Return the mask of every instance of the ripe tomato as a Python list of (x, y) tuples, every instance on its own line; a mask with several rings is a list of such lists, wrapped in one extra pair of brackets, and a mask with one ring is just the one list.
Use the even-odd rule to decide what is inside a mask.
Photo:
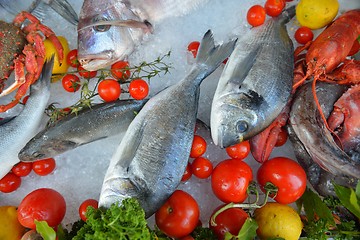
[(132, 80), (129, 85), (129, 93), (134, 99), (139, 100), (143, 99), (148, 95), (149, 91), (149, 86), (146, 81), (145, 81), (141, 79), (134, 79), (136, 80)]
[(55, 169), (56, 165), (56, 163), (54, 159), (52, 158), (46, 158), (48, 159), (44, 159), (33, 162), (32, 167), (33, 171), (37, 174), (41, 176), (45, 176), (49, 174)]
[(200, 42), (198, 41), (194, 41), (190, 43), (189, 44), (187, 48), (188, 51), (192, 53), (190, 54), (192, 54), (194, 58), (196, 58), (198, 51), (198, 50), (200, 46)]
[(0, 180), (0, 191), (4, 193), (9, 193), (14, 191), (20, 187), (21, 183), (21, 178), (13, 173), (9, 172), (1, 179)]
[(194, 135), (194, 137), (191, 149), (190, 156), (191, 158), (195, 158), (199, 157), (205, 153), (206, 152), (207, 144), (204, 138), (198, 135)]
[(278, 191), (274, 200), (282, 204), (289, 204), (294, 202), (300, 198), (306, 189), (306, 180), (307, 182), (306, 174), (303, 168), (295, 161), (285, 157), (276, 157), (263, 163), (258, 170), (257, 175), (257, 180), (262, 190), (265, 191), (264, 187), (267, 182), (274, 184), (278, 189)]
[(77, 57), (78, 53), (78, 50), (76, 49), (74, 49), (70, 51), (67, 56), (66, 59), (67, 62), (71, 67), (78, 68), (78, 67), (80, 64)]
[(14, 166), (13, 167), (11, 171), (16, 175), (20, 177), (28, 176), (27, 175), (31, 173), (32, 167), (32, 163), (30, 162), (20, 162)]
[(88, 71), (84, 69), (80, 64), (77, 68), (79, 75), (83, 77), (88, 79), (93, 78), (97, 75), (97, 71)]
[(109, 102), (117, 100), (120, 96), (121, 92), (121, 88), (119, 83), (116, 80), (112, 79), (105, 79), (101, 81), (98, 86), (98, 91), (99, 95), (105, 102)]
[(244, 201), (247, 197), (247, 189), (250, 183), (253, 179), (253, 175), (251, 167), (246, 163), (238, 159), (228, 159), (219, 163), (214, 169), (212, 173), (211, 179), (211, 183), (212, 189), (215, 195), (222, 201), (226, 203), (233, 202), (240, 203)]
[(274, 17), (279, 16), (283, 10), (286, 4), (285, 0), (267, 0), (265, 3), (265, 10), (267, 15)]
[(300, 44), (306, 44), (308, 42), (313, 40), (314, 35), (311, 29), (307, 27), (303, 26), (297, 29), (294, 35), (296, 41)]
[(181, 181), (184, 182), (190, 179), (192, 175), (191, 167), (191, 163), (189, 161), (186, 167), (185, 171), (182, 177)]
[(18, 219), (21, 224), (25, 227), (29, 228), (34, 229), (36, 228), (34, 220), (41, 221), (46, 221), (50, 227), (54, 227), (58, 226), (64, 218), (66, 210), (66, 205), (64, 197), (58, 192), (52, 189), (46, 188), (40, 188), (30, 193), (23, 199), (18, 207)]
[(79, 208), (79, 215), (82, 220), (85, 221), (87, 220), (86, 213), (88, 207), (90, 206), (96, 209), (98, 208), (98, 201), (94, 199), (88, 199), (81, 203), (81, 204)]
[(176, 190), (164, 204), (155, 214), (155, 218), (156, 224), (160, 230), (170, 237), (179, 238), (184, 237), (191, 233), (195, 228), (198, 224), (200, 212), (199, 211), (199, 207), (195, 199), (189, 194), (181, 190)]
[(209, 222), (209, 225), (219, 240), (223, 240), (224, 238), (225, 233), (228, 232), (235, 236), (237, 236), (239, 232), (246, 220), (249, 216), (243, 209), (239, 208), (230, 208), (222, 212), (218, 215), (215, 217), (216, 226), (211, 225), (211, 220), (213, 215), (221, 208), (226, 205), (221, 205), (213, 212)]
[(81, 86), (79, 77), (77, 75), (71, 74), (66, 74), (62, 79), (62, 85), (65, 90), (69, 92), (76, 92), (80, 87)]
[(275, 144), (276, 147), (279, 147), (285, 144), (288, 138), (288, 136), (287, 131), (282, 128), (278, 135), (277, 140), (277, 142)]
[(360, 35), (354, 42), (352, 47), (348, 55), (348, 56), (352, 56), (356, 54), (360, 49)]
[(250, 152), (250, 142), (247, 140), (229, 147), (226, 148), (226, 153), (227, 151), (228, 156), (232, 157), (230, 158), (242, 159), (246, 158)]
[(125, 80), (129, 78), (131, 74), (129, 68), (130, 66), (128, 61), (118, 61), (111, 65), (111, 73), (113, 77), (119, 80)]
[(264, 8), (260, 5), (255, 5), (251, 7), (250, 8), (247, 13), (247, 20), (250, 25), (254, 27), (259, 26), (263, 24), (266, 18), (266, 12)]
[(213, 166), (210, 160), (206, 158), (202, 157), (199, 157), (195, 158), (191, 165), (191, 170), (194, 175), (199, 178), (202, 179), (208, 178), (211, 174), (213, 170)]

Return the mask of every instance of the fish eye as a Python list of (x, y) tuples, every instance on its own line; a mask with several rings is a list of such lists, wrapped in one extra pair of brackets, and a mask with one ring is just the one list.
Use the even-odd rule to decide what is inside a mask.
[(37, 152), (35, 152), (31, 155), (36, 158), (41, 158), (45, 156), (45, 154)]
[[(97, 26), (93, 26), (93, 29), (98, 32), (105, 32), (109, 30), (111, 26), (112, 25), (95, 25)], [(94, 19), (94, 23), (101, 21), (108, 21), (108, 19), (103, 17), (99, 18), (101, 17), (98, 17)]]
[(238, 132), (242, 133), (246, 131), (247, 131), (248, 127), (248, 125), (246, 121), (241, 120), (237, 122), (236, 127)]

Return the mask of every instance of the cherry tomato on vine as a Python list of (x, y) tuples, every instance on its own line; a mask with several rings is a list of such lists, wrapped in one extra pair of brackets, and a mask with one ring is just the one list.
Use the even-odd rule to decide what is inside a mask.
[(199, 157), (195, 158), (191, 165), (191, 170), (193, 174), (194, 175), (199, 178), (202, 179), (208, 178), (211, 174), (213, 170), (213, 165), (209, 159), (202, 157)]
[(70, 51), (67, 55), (66, 60), (67, 62), (71, 67), (78, 68), (78, 67), (80, 64), (77, 57), (78, 53), (78, 50), (76, 49), (74, 49)]
[(211, 186), (213, 191), (217, 198), (226, 203), (233, 202), (240, 203), (244, 201), (247, 197), (247, 189), (250, 183), (253, 179), (253, 175), (251, 167), (245, 162), (238, 159), (227, 159), (219, 163), (214, 169), (212, 173), (211, 180)]
[(348, 55), (348, 56), (352, 56), (356, 54), (358, 51), (359, 53), (360, 47), (360, 34), (359, 37), (355, 40), (351, 49)]
[(198, 51), (198, 50), (200, 46), (200, 42), (198, 41), (192, 41), (194, 42), (190, 42), (187, 48), (188, 51), (192, 53), (190, 54), (192, 54), (194, 58), (196, 58)]
[(32, 167), (33, 171), (38, 175), (43, 176), (45, 176), (51, 173), (55, 169), (56, 165), (55, 159), (51, 158), (46, 158), (48, 159), (44, 159), (33, 162)]
[(194, 135), (194, 137), (191, 149), (190, 156), (191, 158), (195, 158), (199, 157), (205, 153), (206, 152), (207, 144), (204, 138), (198, 135)]
[(19, 163), (13, 166), (11, 171), (16, 175), (20, 177), (24, 177), (28, 175), (32, 170), (32, 163), (30, 162), (19, 162)]
[(198, 225), (200, 212), (199, 207), (195, 199), (189, 194), (181, 190), (176, 190), (155, 214), (155, 218), (156, 224), (160, 230), (170, 237), (179, 238), (184, 237), (190, 234), (196, 227)]
[(113, 79), (105, 79), (101, 81), (98, 86), (98, 93), (101, 98), (106, 102), (109, 102), (117, 100), (120, 96), (121, 92), (121, 87), (118, 81), (117, 81)]
[(263, 24), (266, 18), (266, 12), (264, 8), (260, 5), (255, 5), (251, 7), (250, 7), (247, 13), (247, 21), (250, 25), (254, 27), (259, 26)]
[(62, 79), (62, 85), (65, 90), (69, 92), (75, 92), (79, 89), (81, 85), (80, 83), (80, 79), (77, 75), (71, 74), (66, 74)]
[(231, 158), (242, 159), (246, 158), (250, 152), (250, 143), (248, 140), (239, 143), (232, 146), (227, 147), (226, 150), (227, 153)]
[(265, 3), (264, 7), (267, 15), (274, 17), (279, 16), (283, 10), (286, 4), (285, 0), (267, 0)]
[(192, 175), (191, 167), (191, 163), (189, 161), (186, 167), (185, 171), (182, 177), (181, 181), (184, 182), (190, 179)]
[(306, 44), (308, 42), (313, 40), (314, 35), (311, 29), (307, 27), (303, 26), (301, 27), (299, 27), (295, 32), (294, 36), (296, 41), (300, 44)]
[(96, 77), (97, 73), (97, 71), (88, 71), (84, 69), (80, 64), (77, 68), (79, 75), (83, 77), (88, 79)]
[(281, 129), (281, 130), (278, 135), (277, 140), (275, 144), (276, 147), (279, 147), (285, 144), (288, 138), (288, 134), (286, 130), (282, 128)]
[(111, 73), (113, 77), (119, 80), (125, 80), (129, 78), (131, 74), (131, 73), (129, 69), (130, 66), (128, 61), (118, 61), (111, 65)]
[(129, 85), (129, 93), (131, 96), (132, 97), (137, 100), (141, 100), (145, 98), (148, 95), (149, 91), (149, 86), (147, 82), (141, 79), (135, 79), (131, 81)]
[(264, 187), (267, 182), (269, 182), (276, 186), (278, 189), (276, 196), (274, 200), (282, 204), (289, 204), (294, 202), (300, 198), (306, 189), (306, 180), (307, 182), (306, 174), (303, 168), (295, 161), (291, 159), (284, 157), (276, 157), (271, 159), (270, 159), (263, 163), (258, 170), (257, 175), (257, 180), (263, 192), (264, 191)]
[(65, 215), (66, 209), (66, 205), (64, 197), (58, 192), (52, 189), (46, 188), (40, 188), (30, 193), (23, 199), (18, 207), (18, 219), (21, 225), (28, 228), (32, 229), (36, 228), (34, 220), (41, 221), (46, 221), (50, 227), (55, 227), (59, 225), (63, 219)]
[(87, 220), (86, 213), (88, 207), (90, 206), (94, 208), (95, 209), (99, 208), (98, 207), (98, 201), (94, 199), (88, 199), (84, 201), (83, 201), (80, 206), (79, 209), (79, 215), (82, 220), (85, 221)]
[(14, 191), (20, 187), (21, 183), (21, 178), (13, 173), (12, 172), (8, 172), (1, 180), (0, 178), (0, 191), (4, 193), (9, 193)]

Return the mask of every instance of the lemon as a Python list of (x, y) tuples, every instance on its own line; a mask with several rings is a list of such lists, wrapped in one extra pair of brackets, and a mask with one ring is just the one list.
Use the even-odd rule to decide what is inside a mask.
[(61, 36), (57, 36), (57, 37), (62, 45), (64, 50), (64, 56), (61, 66), (60, 64), (58, 54), (53, 43), (48, 39), (46, 39), (44, 40), (44, 44), (46, 51), (46, 60), (49, 60), (53, 54), (55, 54), (53, 71), (51, 72), (54, 74), (59, 74), (66, 73), (69, 67), (69, 65), (66, 60), (66, 57), (70, 50), (69, 47), (67, 40), (63, 37)]
[(287, 240), (298, 240), (300, 236), (303, 226), (302, 222), (298, 213), (291, 207), (287, 205), (281, 204), (274, 202), (270, 202), (261, 208), (255, 210), (254, 215), (255, 220), (258, 224), (258, 228), (257, 233), (260, 239), (265, 239), (279, 237), (283, 238)]
[(296, 17), (300, 25), (308, 27), (313, 30), (322, 28), (331, 23), (336, 16), (338, 12), (339, 8), (339, 4), (338, 0), (301, 0), (296, 7)]
[(0, 208), (0, 239), (10, 239), (8, 240), (15, 239), (20, 239), (24, 233), (25, 232), (25, 228), (19, 223), (17, 216), (17, 212), (16, 207), (12, 206), (3, 206), (1, 207)]

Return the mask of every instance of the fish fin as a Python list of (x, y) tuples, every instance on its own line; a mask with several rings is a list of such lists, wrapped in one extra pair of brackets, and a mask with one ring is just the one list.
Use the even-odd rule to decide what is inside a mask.
[(34, 8), (30, 10), (31, 14), (32, 14), (41, 21), (44, 21), (49, 14), (49, 8), (47, 4), (42, 1), (37, 1), (38, 3)]
[(77, 25), (79, 20), (77, 14), (70, 3), (68, 1), (64, 0), (50, 0), (48, 3), (49, 6), (66, 20), (72, 24), (75, 25)]

